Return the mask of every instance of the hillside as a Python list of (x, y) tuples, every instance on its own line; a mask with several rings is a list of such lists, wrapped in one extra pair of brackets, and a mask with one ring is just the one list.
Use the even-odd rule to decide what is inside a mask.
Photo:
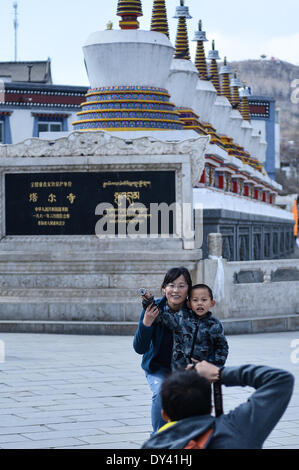
[[(290, 63), (276, 60), (246, 60), (248, 61), (230, 62), (231, 67), (238, 72), (240, 80), (250, 86), (254, 95), (264, 95), (276, 99), (276, 106), (280, 108), (281, 112), (281, 136), (282, 140), (299, 140), (299, 103), (292, 103), (291, 98), (292, 92), (294, 96), (294, 80), (298, 80), (297, 90), (299, 87), (299, 67)], [(296, 97), (299, 98), (299, 90)], [(291, 85), (293, 81), (293, 88)]]

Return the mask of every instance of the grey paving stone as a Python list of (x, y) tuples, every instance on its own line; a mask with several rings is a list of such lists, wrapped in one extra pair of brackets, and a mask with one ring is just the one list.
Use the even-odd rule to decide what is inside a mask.
[(37, 425), (35, 426), (30, 426), (10, 427), (1, 427), (0, 430), (0, 436), (5, 435), (9, 436), (11, 434), (20, 434), (28, 432), (28, 433), (32, 433), (34, 432), (39, 433), (43, 431), (47, 431), (51, 430), (48, 427), (44, 426)]
[(0, 427), (15, 426), (25, 424), (25, 422), (24, 418), (19, 417), (15, 416), (12, 414), (4, 414), (6, 415), (1, 415), (0, 422)]
[(64, 439), (50, 440), (46, 440), (32, 441), (27, 440), (22, 442), (8, 443), (2, 444), (1, 447), (3, 449), (56, 449), (63, 448), (66, 446), (70, 446), (75, 447), (78, 445), (82, 445), (82, 441), (78, 439), (72, 438), (62, 438)]
[[(24, 426), (41, 425), (47, 425), (55, 423), (70, 422), (73, 420), (69, 417), (59, 416), (58, 417), (38, 418), (31, 417), (29, 418), (21, 418), (23, 419), (16, 422), (12, 419), (12, 420), (6, 422), (5, 426), (8, 427), (11, 425), (13, 426), (18, 425), (20, 426), (22, 423)], [(4, 426), (3, 425), (1, 420), (0, 426)]]
[(30, 419), (32, 418), (39, 421), (40, 423), (45, 422), (45, 423), (50, 421), (47, 420), (55, 420), (58, 422), (66, 418), (70, 418), (73, 419), (76, 415), (76, 417), (86, 413), (86, 410), (66, 410), (56, 411), (46, 410), (48, 411), (44, 412), (35, 411), (35, 414), (26, 412), (27, 413), (23, 414), (19, 411), (17, 415), (25, 419)]
[(22, 436), (32, 440), (38, 440), (38, 441), (46, 439), (47, 440), (52, 440), (56, 439), (73, 437), (82, 438), (84, 441), (84, 436), (96, 436), (105, 434), (106, 433), (97, 429), (82, 428), (82, 429), (78, 428), (76, 429), (72, 429), (56, 431), (52, 430), (43, 431), (39, 433), (31, 432), (22, 433)]
[[(132, 337), (56, 335), (0, 333), (0, 340), (5, 341), (6, 360), (0, 367), (0, 448), (43, 449), (47, 448), (86, 449), (138, 449), (151, 433), (150, 417), (151, 395), (144, 373), (140, 367), (141, 357), (132, 350)], [(291, 448), (299, 448), (299, 364), (291, 363), (291, 341), (299, 337), (299, 332), (272, 333), (260, 334), (228, 336), (230, 351), (227, 365), (234, 365), (249, 363), (266, 364), (290, 370), (296, 377), (295, 390), (288, 409), (263, 446), (268, 449)], [(231, 387), (223, 388), (225, 413), (246, 400), (252, 392), (251, 388)]]
[(299, 446), (299, 440), (298, 435), (296, 436), (286, 436), (274, 437), (269, 440), (274, 443), (281, 448), (285, 447), (286, 448), (292, 448), (293, 445), (295, 445)]
[(6, 435), (0, 435), (0, 445), (4, 444), (19, 443), (24, 443), (25, 447), (26, 446), (30, 445), (30, 443), (26, 437), (19, 434), (10, 434)]
[(141, 443), (145, 441), (149, 436), (149, 433), (138, 433), (136, 434), (128, 432), (130, 430), (127, 430), (127, 434), (110, 434), (94, 436), (85, 436), (84, 439), (87, 443), (92, 444), (99, 444), (116, 443), (117, 447), (117, 443), (129, 441), (131, 442), (135, 442), (136, 441)]
[[(105, 432), (108, 434), (128, 434), (128, 426), (120, 426), (122, 425), (115, 427), (105, 427)], [(143, 433), (147, 433), (149, 428), (149, 424), (142, 424), (140, 425), (130, 425), (130, 433), (134, 433), (138, 432)]]
[(78, 429), (82, 430), (85, 428), (94, 428), (100, 431), (106, 432), (106, 428), (118, 427), (123, 425), (123, 423), (116, 420), (103, 420), (101, 421), (89, 421), (83, 422), (85, 421), (76, 422), (58, 423), (50, 424), (47, 426), (47, 430), (61, 430)]

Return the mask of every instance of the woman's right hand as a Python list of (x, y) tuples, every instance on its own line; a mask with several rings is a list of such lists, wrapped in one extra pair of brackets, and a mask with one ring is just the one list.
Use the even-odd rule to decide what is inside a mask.
[(148, 306), (145, 312), (143, 320), (143, 324), (148, 327), (152, 326), (159, 313), (159, 310), (156, 304), (152, 304)]

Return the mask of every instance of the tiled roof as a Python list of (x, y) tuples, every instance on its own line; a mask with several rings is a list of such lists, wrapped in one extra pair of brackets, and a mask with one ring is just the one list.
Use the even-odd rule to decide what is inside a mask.
[(0, 79), (6, 82), (25, 82), (47, 84), (52, 84), (51, 67), (51, 60), (45, 61), (35, 61), (13, 62), (0, 62)]

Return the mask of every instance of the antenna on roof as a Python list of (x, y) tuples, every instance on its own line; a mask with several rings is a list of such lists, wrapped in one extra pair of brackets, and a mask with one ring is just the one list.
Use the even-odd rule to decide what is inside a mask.
[(15, 41), (15, 49), (14, 56), (15, 54), (14, 60), (17, 61), (17, 32), (19, 24), (18, 23), (18, 3), (16, 2), (14, 2), (13, 7), (15, 11), (14, 21), (14, 25)]

